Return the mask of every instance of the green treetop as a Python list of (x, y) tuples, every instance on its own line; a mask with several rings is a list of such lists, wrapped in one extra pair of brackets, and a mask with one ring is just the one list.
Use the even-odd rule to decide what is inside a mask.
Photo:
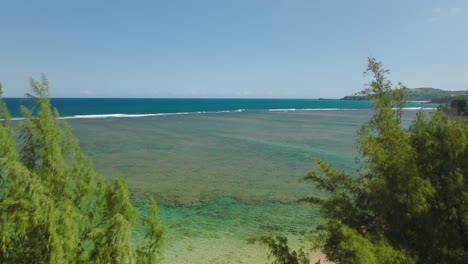
[[(386, 77), (389, 72), (383, 69), (381, 63), (369, 57), (366, 75), (372, 75), (372, 80), (362, 93), (371, 100), (373, 113), (369, 121), (358, 130), (357, 145), (359, 156), (358, 162), (359, 168), (356, 175), (347, 175), (319, 159), (314, 159), (317, 167), (303, 178), (311, 182), (322, 192), (301, 200), (317, 205), (320, 209), (324, 222), (313, 232), (313, 241), (315, 248), (325, 253), (328, 259), (336, 263), (355, 263), (366, 264), (393, 263), (397, 264), (418, 263), (468, 263), (468, 124), (466, 119), (448, 116), (445, 111), (434, 111), (430, 117), (421, 109), (409, 129), (402, 125), (402, 114), (406, 103), (404, 99), (408, 91), (403, 85), (393, 88), (392, 83)], [(302, 263), (306, 260), (297, 257), (296, 251), (291, 251), (281, 240), (269, 238), (256, 240), (268, 245), (277, 262), (287, 264)]]
[(382, 69), (382, 64), (370, 57), (367, 72), (374, 78), (363, 92), (372, 101), (373, 117), (359, 129), (357, 143), (360, 159), (360, 169), (357, 175), (350, 176), (334, 169), (323, 161), (316, 160), (318, 167), (305, 177), (326, 193), (325, 198), (316, 196), (308, 197), (303, 200), (319, 205), (326, 222), (316, 230), (316, 246), (325, 252), (329, 259), (337, 263), (465, 263), (468, 258), (468, 186), (466, 178), (468, 174), (468, 125), (463, 119), (451, 118), (442, 111), (434, 112), (430, 118), (421, 110), (408, 130), (403, 126), (401, 120), (407, 89), (400, 84), (398, 88), (393, 88), (391, 83), (386, 77), (388, 71)]
[(94, 171), (91, 160), (82, 153), (76, 139), (72, 138), (70, 126), (58, 118), (58, 111), (51, 111), (48, 82), (43, 75), (41, 81), (31, 80), (31, 107), (21, 107), (25, 118), (21, 123), (17, 143), (11, 125), (11, 118), (1, 98), (1, 83), (0, 87), (0, 263), (157, 263), (157, 255), (165, 236), (165, 228), (159, 220), (156, 203), (150, 199), (151, 213), (143, 219), (147, 232), (144, 241), (137, 246), (131, 244), (132, 229), (137, 211), (132, 206), (125, 180), (118, 178), (113, 185), (108, 183)]

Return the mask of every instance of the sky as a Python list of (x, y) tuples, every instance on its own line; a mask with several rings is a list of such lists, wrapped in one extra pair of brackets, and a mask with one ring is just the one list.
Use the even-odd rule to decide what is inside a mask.
[(29, 91), (29, 78), (39, 78), (43, 72), (49, 80), (52, 97), (93, 97), (274, 98), (338, 98), (360, 91), (369, 79), (363, 76), (368, 57), (374, 57), (390, 70), (390, 79), (395, 83), (400, 81), (408, 87), (432, 87), (450, 90), (468, 90), (468, 0), (394, 0), (390, 1), (364, 0), (156, 0), (149, 1), (93, 0), (70, 1), (66, 0), (0, 0), (0, 75), (5, 97), (21, 97)]

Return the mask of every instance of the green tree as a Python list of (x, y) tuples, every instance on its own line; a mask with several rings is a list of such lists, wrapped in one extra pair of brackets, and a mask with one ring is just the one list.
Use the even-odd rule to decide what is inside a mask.
[(303, 250), (301, 249), (297, 251), (293, 250), (289, 247), (287, 238), (283, 236), (279, 236), (273, 237), (270, 235), (262, 235), (256, 236), (248, 239), (248, 243), (259, 243), (265, 245), (269, 248), (270, 252), (269, 257), (274, 257), (275, 259), (274, 264), (308, 264), (309, 261), (305, 254)]
[(467, 102), (468, 100), (467, 95), (463, 96), (459, 96), (455, 98), (452, 99), (449, 104), (449, 108), (446, 110), (450, 110), (449, 114), (457, 115), (468, 116), (467, 106)]
[(315, 235), (316, 247), (322, 249), (329, 259), (337, 263), (466, 263), (468, 258), (468, 190), (466, 178), (468, 171), (468, 125), (464, 120), (447, 116), (443, 111), (435, 112), (430, 118), (421, 110), (409, 129), (403, 127), (401, 119), (407, 90), (401, 83), (398, 88), (392, 88), (392, 83), (385, 78), (388, 73), (374, 58), (369, 58), (366, 74), (371, 74), (373, 79), (363, 92), (372, 102), (373, 117), (359, 129), (357, 142), (360, 168), (357, 175), (346, 175), (320, 160), (316, 160), (317, 168), (304, 178), (313, 182), (326, 195), (309, 197), (302, 199), (319, 206), (326, 222), (317, 228)]
[(131, 203), (126, 182), (119, 178), (112, 184), (107, 183), (93, 168), (92, 162), (81, 152), (77, 140), (72, 137), (70, 126), (58, 118), (58, 112), (51, 109), (47, 79), (43, 75), (41, 81), (30, 80), (32, 107), (21, 107), (25, 118), (21, 123), (17, 143), (11, 123), (11, 116), (1, 98), (2, 88), (0, 83), (0, 257), (0, 263), (157, 263), (157, 253), (160, 249), (165, 237), (165, 226), (159, 221), (156, 203), (152, 199), (148, 202), (153, 210), (144, 223), (147, 227), (145, 243), (135, 247), (131, 242), (132, 230), (137, 212)]
[[(303, 178), (311, 182), (322, 192), (301, 200), (318, 206), (324, 219), (323, 224), (319, 225), (313, 233), (314, 248), (323, 251), (329, 260), (340, 263), (468, 263), (468, 185), (466, 177), (468, 173), (468, 124), (466, 119), (454, 117), (442, 110), (434, 112), (430, 117), (421, 109), (409, 129), (402, 124), (402, 114), (406, 103), (405, 98), (408, 91), (401, 83), (395, 89), (386, 76), (389, 72), (383, 69), (381, 63), (369, 57), (366, 75), (372, 75), (372, 79), (362, 94), (371, 100), (373, 113), (369, 121), (360, 128), (357, 133), (358, 162), (359, 168), (356, 175), (347, 175), (319, 159), (314, 159), (317, 167)], [(277, 245), (270, 240), (262, 242), (268, 245), (279, 263), (299, 263), (299, 261), (285, 262), (282, 257), (291, 255), (289, 250), (275, 254)]]

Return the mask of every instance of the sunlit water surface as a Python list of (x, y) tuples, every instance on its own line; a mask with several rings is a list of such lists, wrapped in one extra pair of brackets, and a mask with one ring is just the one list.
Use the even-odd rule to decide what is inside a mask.
[[(370, 118), (370, 110), (315, 110), (311, 111), (256, 111), (159, 116), (132, 118), (80, 119), (69, 120), (84, 152), (92, 158), (96, 169), (108, 178), (123, 176), (127, 178), (132, 192), (132, 197), (138, 205), (148, 195), (154, 196), (159, 204), (163, 221), (169, 227), (168, 240), (164, 253), (163, 263), (268, 263), (265, 247), (245, 243), (248, 237), (264, 233), (287, 235), (295, 247), (300, 247), (302, 237), (320, 222), (317, 210), (308, 205), (296, 203), (297, 199), (313, 194), (319, 194), (310, 183), (299, 180), (315, 166), (309, 157), (318, 157), (351, 174), (355, 171), (356, 143), (356, 129)], [(406, 111), (405, 121), (408, 125), (416, 111)]]

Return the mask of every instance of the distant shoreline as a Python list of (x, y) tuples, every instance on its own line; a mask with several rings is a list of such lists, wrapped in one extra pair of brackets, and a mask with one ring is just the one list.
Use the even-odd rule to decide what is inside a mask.
[[(419, 103), (427, 103), (442, 104), (449, 103), (453, 100), (458, 98), (463, 97), (468, 95), (468, 90), (456, 91), (450, 91), (434, 88), (413, 88), (409, 89), (409, 93), (406, 99), (408, 102)], [(366, 95), (351, 95), (342, 97), (340, 100), (350, 101), (348, 100), (357, 101), (365, 101), (369, 99)]]

